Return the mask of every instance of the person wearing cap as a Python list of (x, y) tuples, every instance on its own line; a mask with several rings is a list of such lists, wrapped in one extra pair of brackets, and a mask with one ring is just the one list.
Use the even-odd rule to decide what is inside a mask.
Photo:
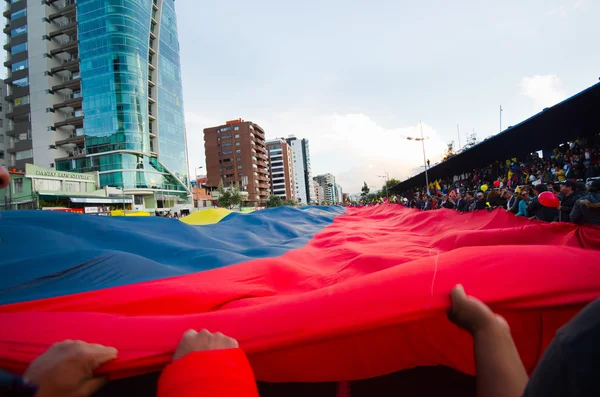
[(587, 224), (600, 225), (600, 180), (593, 180), (589, 187), (589, 193), (577, 200), (570, 214), (570, 221), (577, 224)]
[(476, 199), (471, 202), (469, 206), (469, 211), (471, 212), (479, 210), (486, 209), (486, 202), (485, 195), (483, 192), (479, 191), (476, 196)]
[(578, 192), (578, 185), (575, 181), (568, 180), (561, 185), (561, 193), (563, 197), (559, 207), (558, 206), (559, 213), (558, 222), (570, 222), (570, 215), (576, 202), (581, 196)]

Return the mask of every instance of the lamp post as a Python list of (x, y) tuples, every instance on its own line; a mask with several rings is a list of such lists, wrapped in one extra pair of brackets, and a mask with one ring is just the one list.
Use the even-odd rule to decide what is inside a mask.
[(389, 173), (387, 172), (385, 172), (385, 175), (378, 175), (378, 177), (387, 179), (386, 180), (386, 197), (389, 201), (389, 185), (388, 187), (389, 181)]
[(425, 147), (424, 142), (429, 137), (424, 137), (423, 132), (422, 123), (420, 120), (420, 130), (421, 136), (420, 138), (401, 135), (401, 137), (407, 140), (414, 141), (421, 141), (424, 160), (424, 164), (426, 184), (426, 189), (427, 195), (429, 195), (429, 191), (428, 166), (429, 163), (426, 157)]
[(426, 184), (426, 190), (428, 197), (429, 195), (429, 190), (428, 169), (428, 164), (426, 156), (424, 141), (425, 141), (423, 134), (422, 122), (420, 120), (420, 126), (421, 136), (420, 140), (422, 143), (422, 147), (424, 159), (425, 174)]

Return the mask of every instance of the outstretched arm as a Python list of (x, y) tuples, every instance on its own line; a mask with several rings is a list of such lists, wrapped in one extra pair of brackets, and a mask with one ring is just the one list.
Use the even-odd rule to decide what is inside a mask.
[(487, 305), (473, 297), (467, 296), (462, 286), (458, 285), (451, 291), (452, 307), (449, 313), (450, 320), (473, 335), (476, 367), (476, 393), (478, 397), (521, 397), (528, 381), (528, 376), (512, 338), (508, 324), (502, 317), (495, 315)]
[(220, 333), (213, 334), (205, 329), (199, 333), (193, 330), (188, 330), (184, 335), (175, 353), (173, 361), (163, 372), (158, 383), (158, 397), (215, 397), (220, 396), (259, 397), (253, 372), (243, 351), (239, 349), (237, 341)]

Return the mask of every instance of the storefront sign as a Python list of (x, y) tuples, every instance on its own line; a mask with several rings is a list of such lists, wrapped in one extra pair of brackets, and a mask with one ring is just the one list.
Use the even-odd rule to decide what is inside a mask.
[(26, 164), (26, 177), (31, 178), (39, 177), (43, 177), (61, 179), (66, 179), (91, 182), (96, 182), (96, 175), (88, 173), (77, 173), (60, 171), (44, 169), (30, 164)]
[(85, 207), (84, 209), (86, 214), (97, 214), (99, 211), (98, 207)]

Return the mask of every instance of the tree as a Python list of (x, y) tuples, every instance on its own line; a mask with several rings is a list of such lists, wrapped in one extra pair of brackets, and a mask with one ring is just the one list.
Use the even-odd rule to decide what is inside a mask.
[(361, 197), (365, 198), (369, 195), (370, 191), (370, 190), (366, 182), (367, 181), (365, 181), (363, 186), (361, 190)]
[(283, 205), (284, 205), (280, 197), (275, 195), (271, 195), (267, 205), (270, 208), (279, 207)]
[(283, 205), (286, 206), (291, 206), (295, 207), (298, 203), (294, 200), (288, 199), (284, 201), (283, 200)]
[(231, 204), (231, 195), (230, 191), (225, 189), (224, 186), (223, 181), (221, 180), (217, 189), (219, 196), (217, 200), (218, 205), (223, 208), (229, 208)]
[(381, 197), (388, 197), (388, 190), (393, 188), (395, 186), (400, 183), (400, 181), (394, 178), (393, 178), (389, 180), (384, 184), (380, 193)]
[(236, 183), (230, 191), (230, 204), (232, 207), (240, 205), (242, 201), (242, 195), (238, 184)]

